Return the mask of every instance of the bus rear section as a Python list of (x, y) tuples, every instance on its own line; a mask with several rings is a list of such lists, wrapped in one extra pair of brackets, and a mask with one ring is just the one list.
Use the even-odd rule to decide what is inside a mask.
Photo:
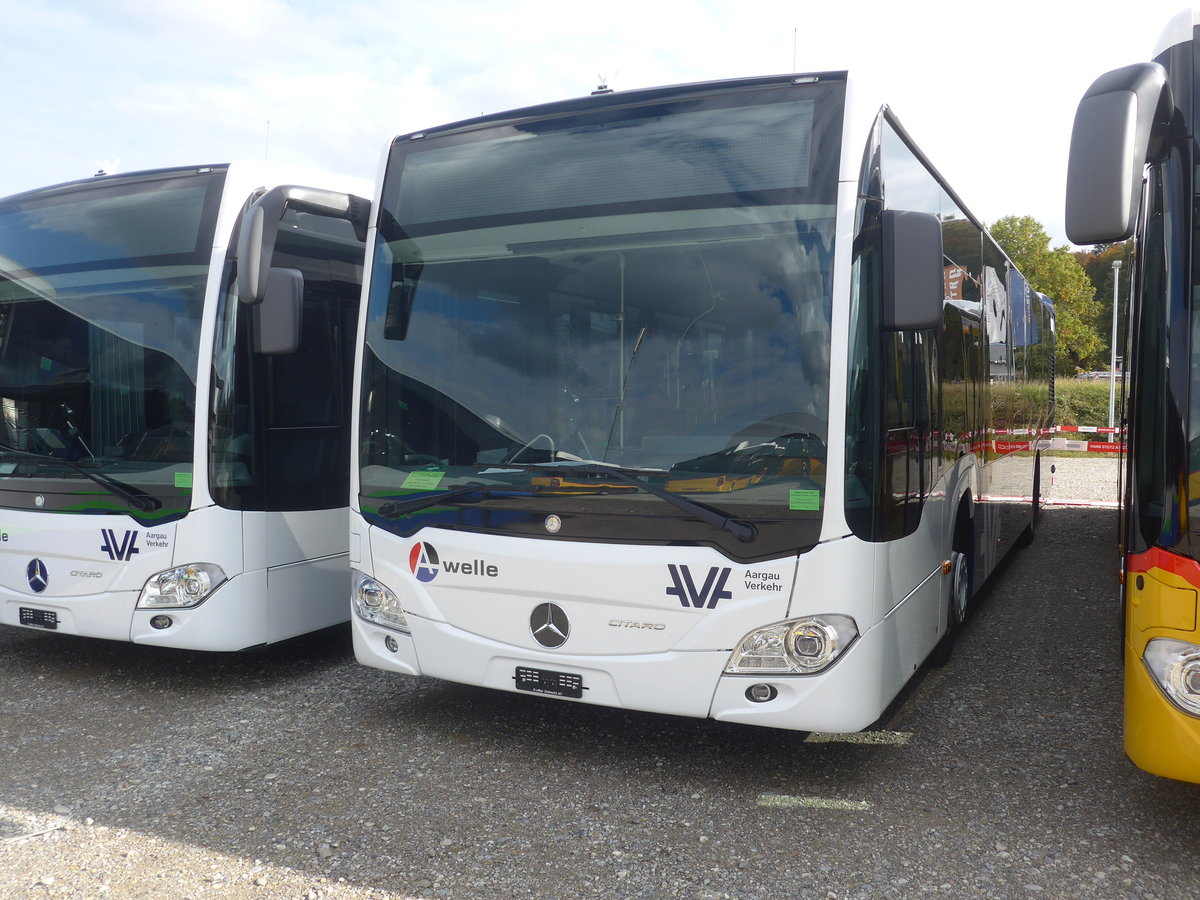
[[(235, 650), (275, 641), (345, 621), (346, 530), (349, 383), (364, 245), (348, 220), (337, 225), (291, 201), (276, 202), (294, 180), (323, 178), (330, 189), (366, 191), (356, 180), (250, 162), (96, 177), (0, 200), (0, 618), (4, 624), (69, 634), (206, 650)], [(270, 253), (263, 259), (277, 288), (270, 297), (249, 298), (236, 288), (243, 215), (269, 208)]]
[[(1036, 455), (998, 452), (989, 386), (1012, 393), (1045, 368), (1052, 324), (1022, 278), (943, 184), (886, 108), (849, 111), (845, 73), (819, 73), (604, 95), (492, 116), (396, 139), (382, 172), (360, 328), (350, 546), (354, 645), (360, 661), (381, 668), (573, 701), (806, 730), (853, 731), (871, 724), (931, 652), (944, 657), (971, 598), (1001, 555), (1030, 524)], [(1027, 399), (1018, 424), (1027, 429), (1049, 410)], [(1018, 347), (1012, 310), (1029, 324)], [(886, 203), (881, 171), (895, 178)]]

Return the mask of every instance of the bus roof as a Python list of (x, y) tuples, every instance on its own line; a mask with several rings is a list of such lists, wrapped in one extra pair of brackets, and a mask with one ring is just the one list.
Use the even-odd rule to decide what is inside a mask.
[(621, 106), (671, 99), (681, 94), (713, 93), (721, 91), (814, 82), (845, 81), (847, 74), (844, 70), (828, 71), (734, 78), (616, 91), (605, 88), (587, 95), (498, 112), (396, 135), (389, 145), (425, 137), (429, 135), (450, 133), (499, 124), (512, 123), (579, 112), (589, 112), (611, 106)]
[(1192, 40), (1199, 10), (1193, 9), (1184, 9), (1173, 16), (1168, 22), (1156, 44), (1150, 58), (1157, 59), (1163, 52), (1176, 45)]

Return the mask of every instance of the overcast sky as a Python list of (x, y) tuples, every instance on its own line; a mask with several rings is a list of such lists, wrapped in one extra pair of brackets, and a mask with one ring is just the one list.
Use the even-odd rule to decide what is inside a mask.
[(888, 80), (890, 106), (972, 211), (988, 224), (1005, 215), (1032, 215), (1044, 224), (1055, 245), (1066, 243), (1062, 220), (1066, 152), (1075, 104), (1094, 77), (1112, 68), (1147, 59), (1166, 21), (1184, 5), (1177, 0), (1075, 2), (1012, 0), (1002, 2), (867, 0), (697, 2), (602, 0), (423, 0), (4, 0), (0, 85), (5, 125), (0, 170), (0, 196), (90, 175), (100, 168), (116, 171), (266, 158), (308, 164), (374, 179), (383, 145), (394, 135), (484, 113), (587, 94), (602, 76), (615, 90), (779, 72), (866, 68)]

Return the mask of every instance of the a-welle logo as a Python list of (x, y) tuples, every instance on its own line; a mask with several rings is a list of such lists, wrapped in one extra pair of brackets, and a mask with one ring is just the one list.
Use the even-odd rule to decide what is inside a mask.
[(494, 578), (499, 576), (499, 567), (480, 558), (465, 562), (460, 560), (442, 559), (434, 546), (428, 542), (418, 542), (410, 548), (409, 563), (410, 570), (418, 580), (424, 583), (432, 582), (441, 573), (470, 576)]

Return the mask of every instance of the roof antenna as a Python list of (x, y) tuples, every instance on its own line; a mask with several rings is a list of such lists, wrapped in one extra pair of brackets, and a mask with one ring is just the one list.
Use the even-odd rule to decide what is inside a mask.
[(93, 177), (99, 177), (117, 173), (120, 163), (119, 158), (112, 160), (104, 160), (99, 163), (98, 170), (94, 173)]
[(597, 89), (590, 93), (592, 96), (613, 93), (612, 89), (606, 84), (607, 80), (605, 75), (601, 74), (597, 76), (599, 83)]

